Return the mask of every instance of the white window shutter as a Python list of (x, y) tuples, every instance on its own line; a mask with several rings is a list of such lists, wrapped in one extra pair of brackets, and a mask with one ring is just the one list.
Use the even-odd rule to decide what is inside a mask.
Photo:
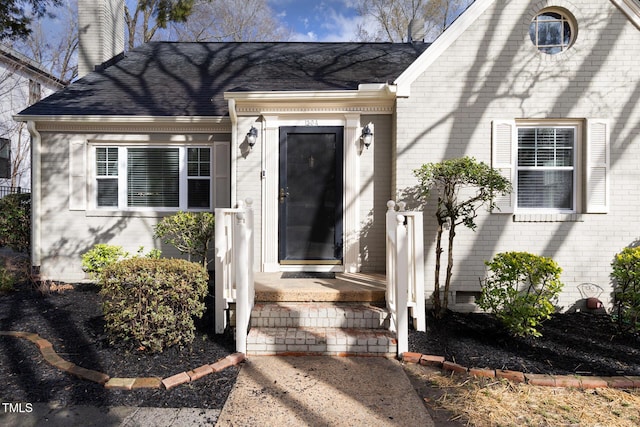
[(585, 197), (587, 213), (607, 213), (609, 209), (609, 195), (610, 143), (609, 138), (610, 126), (608, 120), (604, 119), (587, 119), (587, 126), (586, 173)]
[(214, 208), (227, 208), (231, 206), (231, 186), (230, 180), (231, 176), (230, 163), (230, 142), (226, 141), (215, 141), (214, 144), (213, 160), (214, 168)]
[(86, 210), (86, 194), (87, 190), (86, 185), (86, 145), (84, 140), (72, 140), (69, 144), (69, 210)]
[(492, 167), (497, 170), (513, 184), (513, 191), (509, 194), (496, 196), (495, 201), (497, 209), (493, 210), (493, 213), (513, 213), (515, 205), (516, 187), (515, 177), (516, 167), (515, 163), (517, 151), (517, 134), (516, 125), (514, 120), (494, 120), (492, 124)]

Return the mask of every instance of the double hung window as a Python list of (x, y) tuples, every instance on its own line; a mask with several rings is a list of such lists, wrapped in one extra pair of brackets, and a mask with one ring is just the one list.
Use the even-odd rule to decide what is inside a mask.
[(212, 204), (213, 196), (213, 149), (209, 147), (176, 146), (162, 147), (126, 147), (96, 146), (95, 151), (95, 203), (97, 208), (113, 208), (127, 210), (210, 210), (214, 208)]
[(517, 142), (517, 209), (539, 209), (565, 211), (573, 211), (575, 207), (576, 139), (577, 129), (573, 127), (518, 127)]
[[(492, 166), (512, 182), (513, 191), (508, 195), (496, 195), (494, 213), (511, 213), (528, 215), (541, 220), (561, 218), (563, 214), (600, 213), (609, 212), (609, 124), (607, 119), (572, 119), (522, 120), (504, 119), (494, 121), (492, 128)], [(548, 214), (561, 216), (543, 216)]]

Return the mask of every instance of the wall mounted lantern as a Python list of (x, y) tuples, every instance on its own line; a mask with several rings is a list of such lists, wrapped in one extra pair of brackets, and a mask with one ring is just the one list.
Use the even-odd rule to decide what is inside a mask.
[(372, 144), (373, 140), (373, 123), (370, 123), (363, 127), (361, 137), (360, 137), (362, 145), (364, 145), (364, 147), (368, 149), (371, 144)]
[(253, 125), (247, 134), (246, 139), (248, 144), (251, 150), (253, 148), (257, 141), (258, 133), (258, 131)]

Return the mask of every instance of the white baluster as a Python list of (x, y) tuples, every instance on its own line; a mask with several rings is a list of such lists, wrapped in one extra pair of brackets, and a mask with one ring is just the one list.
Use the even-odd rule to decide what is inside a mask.
[(405, 222), (405, 217), (402, 215), (397, 215), (396, 220), (396, 257), (397, 261), (396, 266), (396, 289), (395, 294), (396, 298), (397, 326), (397, 351), (399, 356), (408, 351), (408, 264), (408, 251), (407, 232)]

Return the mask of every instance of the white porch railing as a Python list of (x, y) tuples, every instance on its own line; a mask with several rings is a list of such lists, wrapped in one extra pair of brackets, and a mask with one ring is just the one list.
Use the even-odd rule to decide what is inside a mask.
[(229, 308), (229, 303), (236, 302), (236, 351), (246, 353), (246, 342), (251, 311), (254, 305), (253, 248), (253, 218), (252, 199), (246, 199), (246, 206), (242, 201), (238, 201), (238, 207), (234, 209), (215, 209), (215, 333), (223, 333), (227, 325), (227, 318), (226, 314)]
[(423, 219), (422, 212), (404, 211), (405, 203), (390, 201), (387, 204), (386, 225), (387, 271), (387, 286), (386, 293), (387, 307), (391, 316), (390, 329), (397, 333), (398, 347), (398, 355), (408, 351), (408, 319), (411, 314), (414, 328), (420, 331), (426, 331), (426, 323), (424, 285), (424, 268)]

